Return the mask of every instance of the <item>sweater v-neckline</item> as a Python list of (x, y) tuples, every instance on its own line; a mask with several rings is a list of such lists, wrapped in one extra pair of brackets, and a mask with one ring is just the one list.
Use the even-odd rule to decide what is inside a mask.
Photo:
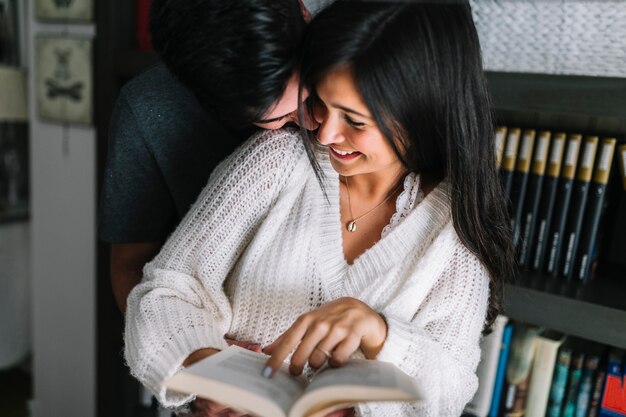
[[(407, 217), (373, 245), (355, 258), (351, 265), (347, 262), (344, 252), (339, 197), (339, 177), (326, 157), (318, 161), (324, 174), (324, 185), (328, 200), (322, 199), (322, 218), (320, 226), (320, 241), (322, 281), (326, 283), (326, 289), (329, 299), (334, 299), (351, 294), (355, 294), (365, 287), (377, 277), (389, 271), (406, 257), (409, 251), (427, 244), (445, 225), (450, 216), (448, 192), (446, 183), (442, 182), (426, 196), (424, 200), (412, 210)], [(420, 241), (424, 243), (416, 245)]]

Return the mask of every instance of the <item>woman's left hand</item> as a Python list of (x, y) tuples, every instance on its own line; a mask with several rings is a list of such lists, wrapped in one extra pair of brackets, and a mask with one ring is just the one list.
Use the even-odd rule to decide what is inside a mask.
[(387, 326), (382, 316), (372, 309), (366, 304), (354, 298), (344, 297), (325, 304), (319, 308), (300, 316), (291, 327), (275, 341), (262, 350), (271, 356), (266, 365), (264, 375), (268, 376), (273, 374), (281, 365), (290, 353), (295, 349), (289, 368), (290, 374), (300, 375), (307, 361), (312, 368), (321, 368), (328, 359), (330, 366), (339, 366), (345, 363), (354, 352), (360, 348), (368, 359), (374, 359), (384, 344), (387, 333)]

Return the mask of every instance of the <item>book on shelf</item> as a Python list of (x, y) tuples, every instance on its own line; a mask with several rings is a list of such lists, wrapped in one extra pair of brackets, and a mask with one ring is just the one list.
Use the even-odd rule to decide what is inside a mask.
[(491, 417), (498, 417), (500, 409), (502, 396), (504, 389), (506, 375), (506, 371), (510, 354), (510, 350), (512, 338), (514, 331), (514, 324), (511, 322), (507, 322), (503, 331), (502, 340), (498, 357), (498, 361), (495, 380), (494, 381), (493, 391), (488, 416)]
[(602, 396), (604, 384), (606, 377), (606, 365), (601, 361), (599, 365), (596, 373), (594, 377), (593, 385), (592, 389), (591, 396), (588, 407), (585, 417), (598, 417)]
[(143, 50), (151, 50), (151, 40), (149, 26), (149, 19), (152, 0), (136, 0), (136, 44), (138, 49)]
[(499, 171), (501, 165), (504, 152), (505, 142), (506, 142), (507, 128), (504, 126), (497, 126), (495, 132), (495, 144), (496, 162), (496, 166)]
[(563, 234), (565, 230), (566, 223), (578, 161), (579, 153), (582, 139), (582, 135), (578, 134), (571, 134), (568, 139), (557, 190), (555, 206), (547, 244), (546, 267), (545, 272), (554, 275), (558, 274), (558, 269), (561, 251), (563, 244)]
[(601, 143), (598, 152), (598, 156), (589, 190), (588, 200), (581, 231), (579, 242), (580, 242), (575, 260), (576, 264), (576, 268), (572, 268), (571, 275), (585, 282), (589, 281), (596, 251), (602, 214), (606, 211), (606, 196), (612, 165), (616, 142), (616, 138), (604, 138)]
[(599, 413), (599, 417), (622, 417), (626, 416), (626, 381), (624, 373), (623, 358), (624, 354), (621, 349), (612, 349), (609, 353), (606, 375), (601, 403)]
[(520, 238), (517, 251), (518, 259), (518, 263), (523, 269), (528, 266), (531, 243), (534, 238), (534, 233), (541, 197), (548, 157), (548, 151), (550, 143), (551, 131), (542, 131), (537, 135), (528, 181), (526, 196), (523, 206), (523, 210), (519, 222)]
[(561, 258), (557, 261), (560, 266), (562, 276), (570, 280), (573, 278), (573, 266), (574, 258), (576, 253), (589, 191), (599, 140), (598, 136), (586, 136), (583, 142), (582, 154), (578, 165), (577, 174), (572, 193), (569, 213), (563, 235), (563, 248)]
[(569, 376), (567, 384), (566, 394), (563, 403), (563, 409), (561, 413), (561, 417), (573, 417), (576, 410), (577, 395), (578, 395), (580, 384), (583, 366), (586, 354), (580, 351), (575, 351), (572, 356), (570, 367)]
[(321, 417), (335, 410), (345, 408), (359, 402), (372, 401), (405, 401), (418, 402), (424, 397), (412, 379), (391, 363), (372, 360), (350, 360), (345, 365), (335, 368), (327, 367), (317, 372), (308, 384), (306, 377), (289, 375), (286, 364), (270, 378), (264, 378), (261, 374), (268, 358), (266, 354), (254, 352), (235, 346), (231, 346), (223, 351), (202, 360), (179, 372), (164, 381), (165, 387), (174, 391), (186, 394), (193, 394), (218, 402), (245, 413), (250, 413), (262, 417)]
[(558, 352), (556, 363), (553, 373), (553, 377), (550, 389), (550, 391), (547, 410), (545, 416), (548, 417), (560, 417), (566, 390), (572, 356), (572, 350), (569, 346), (563, 345)]
[(576, 401), (574, 417), (586, 417), (591, 402), (596, 376), (600, 362), (600, 355), (591, 353), (585, 358), (581, 377), (579, 390)]
[(20, 41), (19, 36), (20, 28), (19, 3), (15, 0), (5, 0), (0, 2), (0, 64), (11, 66), (18, 66), (20, 63)]
[(616, 181), (615, 194), (611, 200), (615, 208), (616, 217), (611, 225), (611, 235), (609, 238), (609, 244), (607, 250), (607, 260), (612, 263), (617, 265), (626, 266), (626, 256), (624, 256), (624, 248), (626, 248), (626, 143), (622, 143), (617, 146), (615, 160), (618, 167), (619, 183)]
[(543, 271), (550, 226), (552, 221), (564, 151), (566, 142), (566, 134), (562, 132), (558, 132), (552, 136), (549, 154), (549, 158), (544, 177), (539, 206), (537, 213), (535, 231), (533, 233), (535, 237), (529, 238), (529, 245), (533, 248), (529, 250), (531, 258), (528, 263), (531, 267), (531, 269), (538, 272)]
[(472, 400), (466, 406), (464, 411), (476, 417), (485, 417), (488, 415), (492, 399), (498, 364), (499, 357), (502, 345), (502, 339), (505, 327), (508, 321), (508, 317), (500, 315), (496, 319), (492, 328), (492, 332), (481, 340), (481, 358), (476, 373), (478, 377), (479, 387)]
[(504, 395), (504, 409), (503, 416), (510, 417), (524, 415), (529, 384), (530, 375), (535, 349), (535, 343), (542, 328), (520, 323), (516, 323), (516, 329), (511, 344), (511, 351), (506, 373), (506, 387)]
[(518, 152), (521, 133), (521, 128), (509, 128), (507, 131), (507, 137), (500, 169), (500, 176), (505, 198), (507, 202), (507, 206), (510, 207), (509, 203), (515, 168)]
[(535, 352), (530, 377), (526, 408), (526, 416), (545, 416), (547, 408), (550, 391), (559, 348), (565, 340), (566, 336), (561, 333), (550, 331), (545, 331), (537, 337), (536, 341)]
[(513, 240), (514, 246), (517, 246), (520, 238), (520, 225), (526, 194), (530, 167), (532, 159), (536, 133), (535, 129), (525, 129), (522, 134), (521, 141), (518, 150), (518, 155), (515, 167), (510, 195), (511, 207), (512, 211), (511, 222), (513, 233)]

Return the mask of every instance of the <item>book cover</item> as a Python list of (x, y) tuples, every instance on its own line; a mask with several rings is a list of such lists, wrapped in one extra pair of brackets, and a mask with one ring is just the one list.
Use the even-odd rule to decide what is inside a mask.
[(597, 162), (596, 163), (593, 178), (590, 186), (587, 206), (580, 234), (580, 243), (575, 261), (578, 265), (575, 269), (576, 273), (576, 278), (585, 282), (589, 281), (591, 276), (591, 266), (594, 260), (594, 256), (596, 244), (597, 244), (601, 219), (606, 207), (606, 196), (616, 142), (616, 138), (605, 138), (600, 145)]
[(508, 128), (507, 137), (500, 170), (500, 175), (503, 189), (507, 204), (510, 208), (510, 196), (517, 157), (521, 133), (521, 128)]
[(506, 377), (506, 371), (508, 363), (510, 351), (511, 342), (514, 331), (514, 324), (510, 322), (506, 324), (506, 325), (503, 331), (502, 341), (499, 355), (498, 362), (491, 403), (488, 416), (491, 417), (498, 417), (502, 398), (504, 385)]
[(557, 274), (563, 239), (563, 235), (565, 228), (578, 160), (579, 152), (582, 139), (582, 135), (578, 134), (573, 134), (568, 137), (567, 146), (565, 153), (558, 185), (553, 217), (548, 238), (548, 252), (546, 262), (546, 268), (545, 272), (555, 275)]
[(496, 166), (498, 170), (500, 169), (504, 152), (505, 142), (506, 142), (507, 128), (504, 126), (497, 126), (495, 133), (495, 139), (496, 161)]
[(560, 417), (562, 407), (568, 380), (571, 360), (572, 358), (572, 349), (563, 345), (559, 350), (551, 384), (547, 411), (545, 415), (547, 417)]
[(626, 416), (626, 384), (624, 379), (623, 357), (623, 351), (619, 349), (614, 349), (609, 352), (608, 364), (599, 415), (601, 417), (622, 417)]
[(293, 376), (289, 374), (286, 364), (270, 378), (260, 376), (268, 358), (266, 354), (254, 352), (235, 346), (230, 347), (183, 369), (163, 382), (166, 388), (185, 394), (194, 394), (229, 406), (244, 413), (250, 413), (260, 417), (321, 417), (335, 410), (346, 408), (358, 402), (371, 401), (407, 401), (418, 402), (424, 397), (412, 379), (391, 363), (372, 360), (350, 360), (345, 365), (335, 368), (327, 367), (319, 370), (309, 382), (304, 376)]
[(534, 234), (541, 196), (544, 178), (547, 165), (548, 153), (551, 132), (547, 131), (540, 131), (536, 140), (532, 163), (529, 175), (525, 201), (523, 207), (523, 211), (519, 219), (520, 240), (518, 245), (518, 264), (525, 269), (528, 265), (530, 257), (530, 247), (531, 243), (534, 238)]
[(531, 269), (538, 272), (544, 270), (544, 263), (546, 252), (549, 230), (552, 220), (561, 168), (566, 140), (566, 133), (560, 132), (554, 134), (551, 140), (548, 163), (545, 174), (536, 221), (536, 228), (535, 237), (529, 241), (533, 248), (531, 251)]
[(545, 416), (558, 352), (566, 337), (561, 333), (551, 331), (547, 331), (540, 334), (536, 341), (536, 349), (532, 366), (527, 399), (526, 412), (526, 416)]
[(504, 408), (504, 417), (511, 417), (524, 415), (526, 407), (526, 402), (529, 384), (530, 374), (535, 351), (535, 344), (541, 329), (537, 327), (524, 324), (517, 324), (516, 329), (511, 345), (511, 351), (506, 374), (506, 390)]
[(576, 403), (579, 390), (585, 356), (584, 352), (573, 352), (570, 368), (569, 378), (567, 383), (566, 396), (564, 400), (563, 409), (560, 417), (573, 417), (576, 410)]
[(513, 245), (517, 247), (520, 239), (520, 225), (526, 194), (530, 167), (532, 159), (536, 133), (535, 129), (526, 129), (523, 132), (520, 144), (518, 150), (518, 155), (513, 176), (510, 196), (512, 212), (511, 225), (513, 232)]
[(509, 319), (505, 316), (500, 315), (496, 319), (493, 326), (492, 332), (481, 340), (481, 359), (476, 372), (479, 383), (479, 387), (473, 398), (465, 408), (465, 412), (477, 417), (485, 417), (488, 415), (492, 399), (501, 348), (504, 329)]
[(626, 266), (626, 258), (624, 255), (624, 248), (626, 248), (626, 142), (617, 146), (617, 156), (615, 160), (619, 169), (618, 173), (620, 178), (619, 184), (616, 184), (614, 197), (611, 200), (611, 206), (616, 208), (617, 215), (611, 227), (611, 235), (609, 240), (607, 260), (612, 263), (618, 265)]
[(580, 159), (571, 199), (570, 208), (563, 236), (563, 243), (562, 260), (557, 261), (561, 266), (561, 275), (570, 281), (573, 277), (573, 264), (579, 240), (585, 210), (587, 203), (589, 189), (594, 167), (595, 159), (599, 141), (598, 136), (587, 136), (584, 140), (581, 158)]
[(584, 362), (578, 395), (577, 396), (574, 417), (586, 417), (589, 408), (594, 386), (595, 378), (600, 361), (600, 356), (595, 354), (589, 354)]

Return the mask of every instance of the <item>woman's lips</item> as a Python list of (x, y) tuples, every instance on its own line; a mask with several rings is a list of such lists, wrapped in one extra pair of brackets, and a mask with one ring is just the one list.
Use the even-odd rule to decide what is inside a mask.
[[(341, 160), (342, 161), (346, 161), (354, 159), (361, 155), (361, 153), (357, 151), (350, 151), (336, 150), (332, 147), (329, 147), (330, 149), (331, 154), (337, 159)], [(346, 153), (346, 152), (350, 152), (351, 153)]]

